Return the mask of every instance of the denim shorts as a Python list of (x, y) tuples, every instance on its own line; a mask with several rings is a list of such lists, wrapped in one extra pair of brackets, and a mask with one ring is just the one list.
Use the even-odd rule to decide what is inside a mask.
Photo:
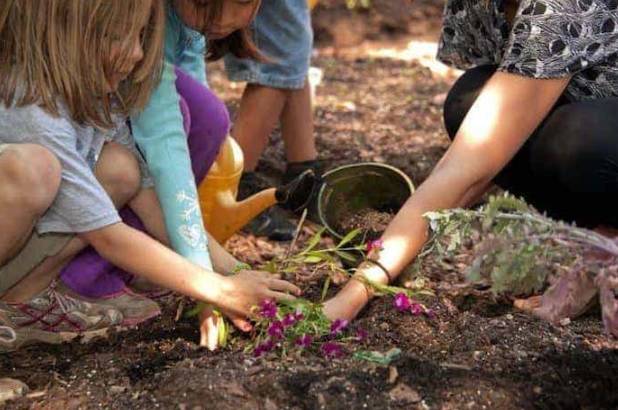
[(230, 55), (226, 56), (225, 63), (228, 76), (231, 81), (242, 81), (274, 88), (291, 89), (300, 89), (304, 87), (309, 69), (313, 43), (313, 34), (311, 23), (310, 11), (306, 0), (264, 0), (252, 26), (255, 42), (259, 50), (272, 61), (265, 63), (261, 63), (246, 59), (238, 59)]

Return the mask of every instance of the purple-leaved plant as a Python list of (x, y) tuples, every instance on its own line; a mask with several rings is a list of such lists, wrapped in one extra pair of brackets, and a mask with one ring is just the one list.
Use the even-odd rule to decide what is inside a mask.
[(410, 309), (412, 303), (409, 297), (404, 293), (399, 293), (394, 296), (393, 303), (394, 307), (400, 312), (404, 312)]
[(333, 342), (326, 342), (321, 345), (320, 349), (323, 355), (327, 358), (341, 358), (344, 354), (343, 348), (340, 344)]
[(260, 315), (264, 318), (270, 319), (275, 318), (278, 312), (278, 309), (276, 304), (273, 300), (267, 299), (260, 304)]
[(284, 336), (284, 325), (281, 321), (277, 320), (277, 321), (272, 322), (268, 328), (267, 332), (270, 337), (274, 340), (278, 340), (283, 338)]
[(303, 334), (303, 335), (296, 339), (295, 344), (298, 347), (302, 349), (306, 349), (310, 347), (313, 342), (313, 337), (307, 334)]
[(331, 324), (330, 331), (330, 335), (332, 336), (336, 336), (340, 334), (348, 325), (349, 321), (345, 319), (337, 319)]

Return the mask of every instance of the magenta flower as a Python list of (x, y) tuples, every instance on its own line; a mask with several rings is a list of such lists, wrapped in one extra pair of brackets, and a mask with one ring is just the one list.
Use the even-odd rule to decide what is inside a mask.
[(300, 311), (296, 311), (294, 314), (294, 318), (297, 322), (303, 320), (304, 318), (304, 314)]
[(344, 353), (341, 345), (333, 342), (327, 342), (322, 345), (320, 349), (323, 355), (327, 358), (337, 358), (342, 357)]
[(313, 339), (310, 335), (304, 334), (302, 336), (297, 339), (296, 338), (295, 345), (301, 348), (305, 349), (310, 347), (313, 341)]
[(266, 353), (270, 352), (274, 347), (275, 345), (273, 341), (269, 339), (264, 342), (256, 347), (254, 351), (254, 357), (259, 357)]
[(277, 340), (283, 338), (284, 334), (284, 326), (282, 322), (280, 321), (276, 321), (271, 324), (270, 325), (267, 331), (269, 335), (272, 339)]
[(375, 250), (379, 250), (377, 251), (383, 250), (383, 243), (382, 239), (375, 239), (377, 240), (368, 241), (366, 244), (366, 253), (370, 253)]
[(293, 326), (297, 321), (297, 320), (294, 314), (290, 313), (287, 313), (282, 320), (283, 327), (285, 327), (285, 328)]
[(396, 309), (400, 312), (404, 312), (410, 309), (412, 304), (412, 303), (409, 297), (404, 293), (399, 293), (394, 296), (393, 304)]
[(355, 338), (356, 340), (357, 341), (361, 343), (365, 341), (366, 340), (368, 336), (368, 332), (364, 329), (360, 328), (358, 329), (357, 329)]
[(430, 319), (435, 319), (436, 315), (434, 310), (430, 309), (425, 309), (424, 314)]
[(278, 309), (276, 304), (273, 300), (267, 299), (260, 304), (260, 315), (265, 318), (271, 319), (275, 317), (276, 317)]
[(410, 307), (409, 307), (411, 315), (417, 316), (421, 315), (425, 313), (425, 309), (424, 306), (418, 303), (412, 303)]
[(348, 325), (348, 320), (342, 319), (337, 319), (331, 324), (330, 333), (331, 336), (335, 336), (342, 332)]

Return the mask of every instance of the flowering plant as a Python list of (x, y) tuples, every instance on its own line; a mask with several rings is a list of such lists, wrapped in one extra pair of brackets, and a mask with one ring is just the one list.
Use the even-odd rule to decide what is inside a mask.
[(271, 352), (277, 351), (285, 356), (291, 351), (300, 351), (311, 350), (318, 351), (327, 358), (339, 358), (345, 354), (344, 345), (340, 342), (349, 341), (363, 343), (367, 336), (367, 331), (357, 328), (355, 336), (349, 336), (348, 321), (339, 319), (331, 323), (322, 311), (322, 305), (300, 299), (288, 302), (280, 302), (279, 306), (270, 300), (265, 300), (256, 309), (258, 318), (255, 326), (257, 334), (252, 344), (247, 350), (252, 350), (255, 357), (260, 357)]

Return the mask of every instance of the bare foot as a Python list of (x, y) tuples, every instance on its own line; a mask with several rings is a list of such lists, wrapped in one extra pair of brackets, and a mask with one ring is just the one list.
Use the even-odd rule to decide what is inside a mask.
[[(532, 307), (531, 313), (540, 318), (555, 323), (557, 323), (566, 318), (572, 319), (581, 315), (590, 309), (596, 302), (596, 297), (598, 293), (598, 289), (591, 275), (583, 268), (578, 269), (574, 269), (560, 276), (546, 291), (540, 298), (531, 300), (529, 304), (522, 304), (526, 307)], [(540, 304), (534, 308), (533, 304), (538, 302)]]
[(533, 296), (528, 298), (522, 299), (515, 299), (514, 303), (514, 307), (525, 312), (530, 313), (534, 313), (534, 310), (540, 307), (542, 298), (541, 296)]
[(7, 378), (0, 378), (0, 404), (6, 401), (15, 399), (21, 397), (27, 393), (29, 389), (27, 385), (20, 381), (15, 379)]

